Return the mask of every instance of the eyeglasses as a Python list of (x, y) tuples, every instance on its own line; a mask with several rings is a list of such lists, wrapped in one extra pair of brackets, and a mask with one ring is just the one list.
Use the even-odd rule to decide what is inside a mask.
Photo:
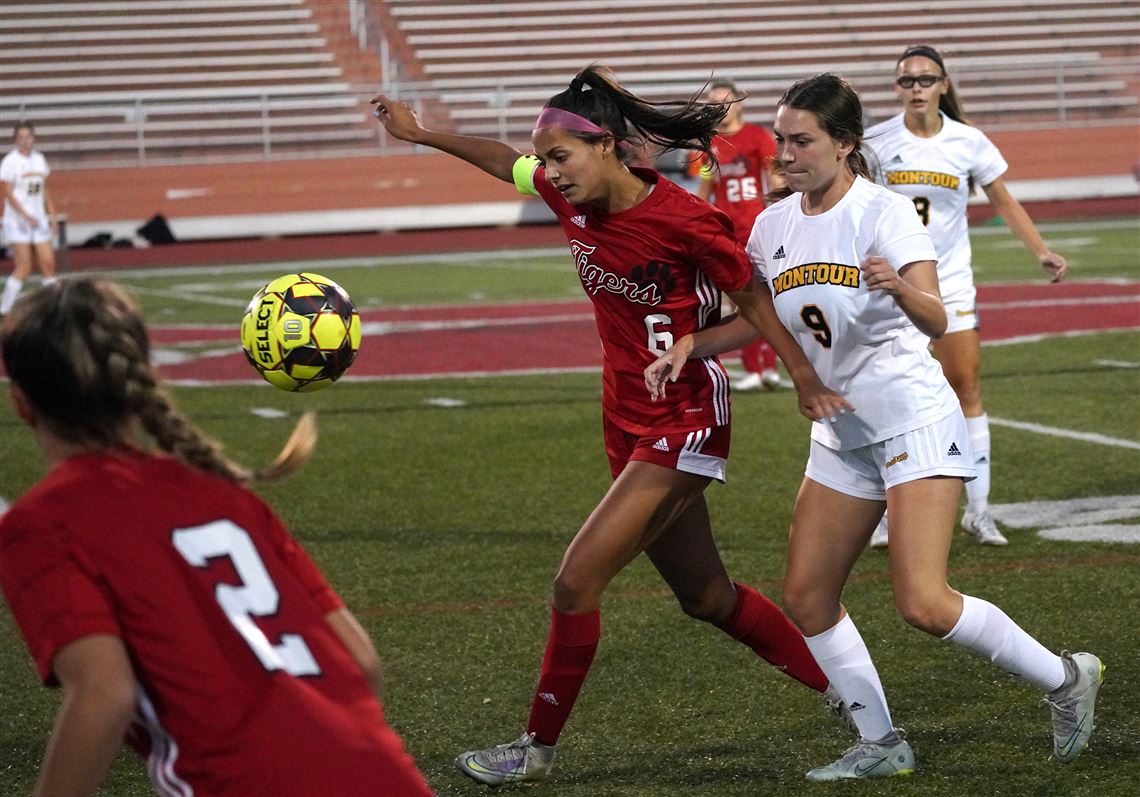
[(944, 79), (946, 75), (934, 75), (924, 74), (917, 76), (905, 75), (896, 79), (896, 84), (903, 89), (911, 89), (916, 83), (925, 89), (933, 86)]

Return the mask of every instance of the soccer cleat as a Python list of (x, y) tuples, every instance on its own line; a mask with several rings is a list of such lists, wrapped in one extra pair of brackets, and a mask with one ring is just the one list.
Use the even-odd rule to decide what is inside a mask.
[(824, 695), (825, 703), (825, 707), (828, 712), (838, 718), (845, 728), (858, 737), (859, 731), (847, 706), (833, 686), (829, 685)]
[(764, 369), (760, 375), (760, 380), (763, 388), (767, 390), (775, 390), (781, 386), (781, 379), (779, 373), (774, 369)]
[(1065, 651), (1061, 654), (1066, 674), (1066, 682), (1060, 687), (1047, 695), (1041, 702), (1050, 706), (1054, 733), (1053, 756), (1059, 763), (1068, 764), (1075, 760), (1088, 745), (1089, 739), (1094, 729), (1094, 706), (1106, 667), (1097, 656), (1086, 652), (1072, 654)]
[(739, 391), (754, 391), (763, 388), (763, 379), (761, 373), (750, 372), (732, 384), (733, 389)]
[(488, 749), (467, 752), (458, 756), (455, 762), (460, 771), (479, 782), (491, 786), (497, 786), (510, 783), (538, 782), (546, 779), (554, 761), (556, 747), (544, 745), (534, 741), (534, 733), (524, 733), (518, 740)]
[(870, 547), (875, 548), (883, 548), (888, 547), (889, 543), (888, 534), (888, 525), (887, 516), (884, 512), (870, 539)]
[(912, 774), (917, 767), (912, 749), (898, 730), (878, 742), (861, 740), (851, 747), (837, 760), (831, 764), (810, 770), (805, 777), (810, 781), (821, 782), (848, 779), (870, 779)]
[(1008, 540), (997, 527), (992, 514), (986, 511), (977, 514), (967, 511), (962, 517), (961, 526), (981, 544), (986, 545), (1003, 546), (1008, 544)]

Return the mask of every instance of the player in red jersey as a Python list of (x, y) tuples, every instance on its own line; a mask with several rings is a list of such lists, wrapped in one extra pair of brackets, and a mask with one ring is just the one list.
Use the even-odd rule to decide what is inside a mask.
[[(800, 681), (822, 693), (828, 686), (798, 633), (776, 605), (756, 591), (729, 579), (715, 544), (703, 492), (712, 479), (723, 480), (729, 442), (728, 379), (715, 357), (687, 363), (667, 401), (648, 401), (641, 372), (679, 336), (719, 323), (721, 290), (756, 307), (747, 297), (765, 289), (753, 282), (751, 268), (726, 215), (650, 170), (626, 165), (641, 144), (697, 150), (711, 156), (709, 142), (727, 107), (699, 102), (653, 104), (626, 91), (603, 67), (586, 68), (545, 106), (534, 127), (535, 156), (525, 156), (504, 142), (426, 130), (406, 104), (379, 95), (376, 114), (393, 137), (436, 148), (469, 162), (527, 194), (537, 194), (551, 207), (566, 235), (582, 286), (593, 303), (604, 356), (603, 426), (614, 483), (567, 548), (554, 580), (549, 637), (526, 731), (516, 742), (460, 755), (456, 763), (465, 774), (488, 785), (543, 780), (549, 773), (558, 739), (586, 677), (600, 638), (600, 597), (611, 578), (644, 551), (690, 616), (712, 623)], [(792, 367), (807, 365), (802, 352), (774, 317), (770, 298), (755, 314), (765, 313), (781, 354)], [(810, 404), (829, 394), (808, 366), (799, 371)]]
[[(395, 733), (386, 725), (378, 698), (380, 662), (366, 633), (270, 509), (242, 483), (285, 475), (305, 462), (315, 441), (315, 425), (305, 416), (274, 466), (254, 474), (230, 461), (177, 410), (150, 370), (148, 336), (137, 308), (124, 292), (107, 282), (79, 278), (54, 284), (18, 301), (0, 327), (0, 343), (17, 413), (30, 427), (51, 471), (0, 519), (0, 583), (45, 685), (63, 687), (63, 699), (40, 772), (36, 795), (93, 795), (125, 738), (147, 758), (149, 775), (158, 794), (180, 797), (247, 794), (430, 797), (431, 793)], [(141, 426), (169, 456), (148, 453), (134, 444), (134, 431)]]
[[(729, 110), (712, 141), (712, 151), (719, 165), (716, 169), (702, 166), (696, 194), (703, 199), (712, 201), (732, 219), (737, 238), (742, 246), (746, 245), (756, 218), (766, 205), (766, 198), (773, 189), (783, 188), (784, 181), (775, 168), (776, 146), (773, 135), (766, 128), (744, 121), (743, 104), (744, 94), (731, 80), (719, 79), (711, 82), (706, 96), (709, 102), (728, 105)], [(776, 352), (762, 337), (741, 348), (741, 362), (747, 374), (732, 385), (735, 390), (776, 389), (780, 384)]]

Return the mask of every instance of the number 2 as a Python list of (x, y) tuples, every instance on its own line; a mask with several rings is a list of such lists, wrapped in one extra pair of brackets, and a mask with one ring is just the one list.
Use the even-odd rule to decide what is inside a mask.
[(812, 303), (802, 306), (800, 313), (801, 318), (807, 327), (813, 331), (813, 336), (822, 347), (829, 349), (832, 345), (832, 333), (821, 309)]
[(243, 638), (265, 669), (269, 671), (283, 670), (293, 676), (319, 675), (321, 670), (304, 639), (298, 634), (282, 634), (280, 644), (272, 644), (252, 617), (274, 615), (278, 610), (279, 594), (247, 531), (228, 520), (219, 520), (196, 527), (174, 530), (172, 543), (185, 560), (194, 567), (206, 568), (211, 558), (229, 557), (242, 585), (218, 584), (215, 589), (215, 598), (229, 621)]

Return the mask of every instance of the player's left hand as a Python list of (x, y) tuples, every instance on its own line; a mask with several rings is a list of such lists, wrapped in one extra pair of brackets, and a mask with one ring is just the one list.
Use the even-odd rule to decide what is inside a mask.
[(652, 401), (665, 398), (665, 386), (667, 381), (676, 382), (693, 348), (693, 340), (692, 335), (685, 335), (656, 360), (644, 370), (644, 380)]
[(1049, 273), (1051, 282), (1056, 283), (1061, 282), (1066, 276), (1068, 267), (1067, 262), (1064, 257), (1051, 251), (1048, 251), (1039, 256), (1039, 261), (1043, 268)]
[(893, 296), (898, 296), (902, 281), (900, 276), (887, 259), (880, 256), (872, 256), (862, 260), (861, 267), (864, 283), (869, 290), (882, 290)]

